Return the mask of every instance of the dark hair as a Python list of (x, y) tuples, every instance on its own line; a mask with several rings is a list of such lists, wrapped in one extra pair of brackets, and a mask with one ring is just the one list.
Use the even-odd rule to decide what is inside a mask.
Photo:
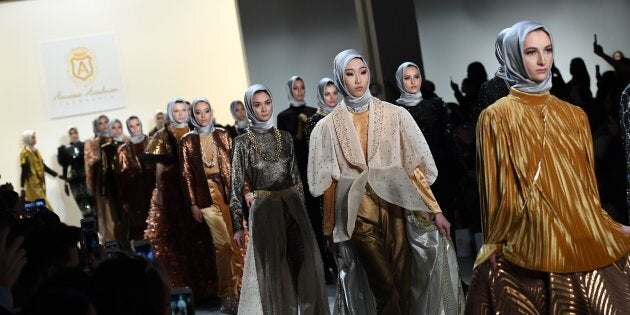
[(102, 262), (92, 276), (92, 282), (90, 286), (90, 296), (99, 315), (162, 315), (166, 313), (169, 293), (167, 285), (160, 271), (145, 259), (141, 257), (132, 257), (125, 255), (119, 255)]

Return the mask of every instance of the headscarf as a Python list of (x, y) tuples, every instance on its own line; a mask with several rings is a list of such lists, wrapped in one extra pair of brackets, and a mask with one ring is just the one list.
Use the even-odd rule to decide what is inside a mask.
[(288, 98), (291, 106), (298, 107), (304, 106), (306, 104), (305, 100), (297, 100), (293, 95), (293, 87), (295, 83), (298, 80), (302, 80), (300, 81), (304, 82), (302, 78), (298, 76), (293, 76), (287, 81)]
[(124, 134), (122, 134), (118, 136), (114, 136), (112, 130), (114, 124), (119, 122), (122, 128), (122, 122), (118, 119), (114, 119), (110, 121), (108, 125), (108, 135), (113, 139), (120, 142), (124, 141)]
[(247, 118), (247, 116), (245, 119), (239, 120), (237, 115), (236, 114), (236, 108), (238, 103), (245, 105), (239, 100), (235, 100), (230, 103), (230, 109), (232, 116), (235, 121), (235, 124), (237, 128), (242, 129), (249, 127), (249, 122)]
[(419, 68), (415, 63), (409, 62), (405, 62), (399, 66), (395, 74), (397, 87), (398, 87), (401, 93), (400, 98), (396, 100), (397, 103), (408, 107), (416, 106), (418, 104), (422, 101), (422, 94), (420, 90), (412, 94), (406, 91), (404, 87), (404, 72), (407, 68), (412, 66), (415, 67), (420, 75), (420, 81), (422, 80), (422, 76)]
[(498, 33), (497, 38), (495, 44), (495, 55), (499, 63), (499, 67), (494, 76), (501, 78), (506, 79), (505, 61), (504, 56), (503, 42), (506, 35), (509, 32), (510, 28), (505, 28)]
[[(214, 131), (214, 121), (215, 120), (211, 119), (209, 125), (207, 126), (202, 126), (197, 120), (194, 114), (195, 105), (200, 102), (204, 102), (208, 104), (210, 109), (210, 113), (213, 114), (213, 111), (209, 101), (204, 97), (202, 96), (197, 98), (192, 101), (192, 108), (191, 108), (193, 113), (191, 116), (191, 121), (194, 127), (196, 132), (201, 135), (206, 135)], [(213, 116), (212, 114), (212, 118), (214, 118)]]
[[(348, 90), (344, 82), (344, 73), (347, 66), (353, 59), (358, 58), (362, 60), (367, 68), (367, 63), (364, 57), (357, 51), (353, 49), (348, 49), (341, 52), (334, 58), (333, 67), (334, 80), (338, 90), (344, 97), (344, 102), (352, 111), (359, 112), (367, 109), (371, 100), (372, 96), (369, 90), (369, 85), (370, 79), (368, 78), (367, 88), (363, 95), (356, 97), (352, 96)], [(369, 75), (369, 68), (368, 73)]]
[[(505, 36), (503, 43), (505, 61), (506, 79), (512, 86), (520, 91), (528, 93), (541, 94), (550, 90), (552, 86), (552, 77), (550, 73), (544, 81), (538, 83), (530, 80), (523, 61), (523, 46), (525, 38), (531, 31), (541, 30), (545, 31), (549, 36), (550, 40), (553, 46), (553, 40), (549, 31), (545, 26), (539, 23), (531, 21), (521, 21), (514, 24)], [(549, 67), (553, 66), (549, 63)]]
[(251, 128), (258, 131), (262, 131), (270, 129), (274, 126), (273, 107), (272, 108), (271, 117), (266, 121), (260, 121), (256, 116), (253, 106), (253, 97), (256, 92), (261, 91), (268, 93), (269, 97), (272, 98), (270, 91), (262, 84), (254, 84), (247, 89), (244, 96), (244, 103), (247, 114), (247, 118), (249, 119)]
[[(74, 129), (78, 134), (78, 130), (77, 127), (71, 125), (71, 127), (70, 125), (67, 129), (68, 136), (69, 135), (71, 130)], [(81, 140), (77, 138), (77, 142), (73, 142), (76, 143), (80, 141)], [(70, 136), (71, 143), (73, 143), (71, 139), (71, 138)]]
[[(167, 107), (167, 111), (169, 119), (171, 126), (175, 127), (176, 128), (183, 128), (188, 126), (187, 122), (188, 122), (190, 114), (188, 110), (186, 101), (183, 99), (179, 97), (175, 97), (169, 101)], [(186, 107), (186, 111), (188, 115), (185, 120), (181, 123), (177, 123), (174, 118), (173, 113), (173, 107), (176, 103), (180, 103), (184, 105)]]
[(109, 124), (109, 118), (105, 115), (100, 115), (98, 118), (93, 121), (93, 131), (96, 137), (107, 137), (108, 135), (108, 131), (101, 131), (99, 128), (99, 121), (103, 118), (107, 119)]
[(317, 91), (317, 97), (318, 105), (320, 110), (327, 114), (331, 112), (335, 107), (339, 102), (339, 100), (335, 105), (335, 106), (331, 106), (326, 103), (324, 97), (324, 91), (326, 87), (331, 83), (334, 87), (334, 82), (332, 79), (328, 78), (323, 78), (319, 81)]
[(154, 115), (154, 121), (156, 124), (156, 128), (158, 129), (162, 129), (160, 128), (164, 127), (164, 118), (162, 124), (160, 127), (157, 123), (157, 116), (161, 114), (164, 115), (163, 111), (159, 110), (157, 110)]
[[(139, 118), (139, 117), (134, 115), (129, 117), (126, 121), (126, 126), (130, 136), (130, 141), (135, 144), (142, 142), (144, 140), (146, 136), (143, 132), (142, 128), (143, 126), (142, 122)], [(129, 125), (129, 122), (134, 119), (137, 119), (140, 125), (140, 134), (138, 135), (134, 135)]]
[(25, 130), (22, 135), (22, 138), (23, 144), (31, 148), (32, 149), (34, 149), (34, 145), (32, 141), (32, 138), (35, 133), (35, 131), (31, 130)]

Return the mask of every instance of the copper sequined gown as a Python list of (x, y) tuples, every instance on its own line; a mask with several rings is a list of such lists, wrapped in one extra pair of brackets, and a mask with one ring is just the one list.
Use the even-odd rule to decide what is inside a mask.
[[(612, 220), (602, 208), (593, 167), (594, 160), (591, 136), (586, 115), (582, 110), (549, 94), (530, 94), (511, 89), (510, 94), (496, 102), (481, 113), (477, 130), (477, 157), (484, 238), (484, 244), (477, 258), (466, 309), (467, 314), (565, 314), (626, 314), (630, 308), (630, 261), (628, 257), (630, 238), (619, 231), (620, 225)], [(490, 268), (488, 257), (495, 251), (500, 251), (497, 269)]]
[[(300, 314), (329, 314), (329, 309), (325, 289), (322, 263), (315, 237), (305, 210), (302, 185), (296, 163), (291, 137), (289, 133), (273, 128), (269, 130), (238, 136), (234, 141), (234, 153), (232, 167), (232, 191), (230, 205), (233, 215), (233, 223), (235, 231), (243, 231), (242, 220), (243, 184), (246, 177), (257, 195), (250, 209), (249, 227), (250, 239), (247, 251), (239, 309), (239, 314), (298, 314), (298, 308)], [(276, 131), (281, 135), (279, 144)], [(277, 152), (278, 144), (282, 150)]]
[[(188, 132), (188, 128), (175, 128), (169, 126), (158, 131), (150, 141), (145, 152), (147, 159), (164, 164), (164, 168), (152, 197), (145, 235), (151, 242), (158, 260), (167, 272), (171, 287), (179, 287), (188, 286), (192, 288), (196, 300), (202, 300), (212, 296), (216, 296), (216, 284), (217, 278), (212, 239), (205, 224), (194, 221), (183, 194), (181, 173), (178, 161), (178, 153), (179, 141), (184, 134)], [(157, 198), (158, 189), (162, 196), (162, 205), (158, 205)]]

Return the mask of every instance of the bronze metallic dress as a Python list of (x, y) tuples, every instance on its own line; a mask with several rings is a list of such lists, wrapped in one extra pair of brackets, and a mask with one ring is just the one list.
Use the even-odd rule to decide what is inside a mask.
[(325, 289), (322, 263), (317, 244), (304, 206), (303, 189), (296, 163), (291, 135), (273, 128), (262, 132), (252, 131), (235, 138), (232, 171), (232, 191), (230, 205), (233, 215), (233, 224), (236, 232), (243, 230), (242, 222), (243, 212), (241, 207), (243, 199), (242, 190), (246, 177), (251, 184), (256, 196), (250, 211), (249, 227), (250, 239), (247, 251), (239, 309), (240, 314), (299, 314), (330, 314)]
[[(212, 238), (205, 224), (194, 221), (183, 194), (181, 172), (178, 160), (178, 150), (180, 138), (188, 132), (188, 128), (175, 128), (169, 126), (159, 130), (150, 141), (145, 152), (147, 159), (156, 162), (161, 163), (164, 167), (154, 190), (148, 217), (145, 238), (150, 239), (159, 263), (163, 266), (167, 273), (171, 287), (180, 287), (187, 286), (191, 287), (197, 300), (202, 300), (212, 296), (216, 296), (216, 283), (217, 279)], [(158, 191), (161, 195), (162, 203), (158, 203)]]
[(117, 158), (118, 167), (117, 168), (120, 185), (120, 198), (123, 205), (121, 215), (122, 226), (126, 228), (124, 232), (129, 240), (138, 240), (143, 238), (147, 218), (152, 194), (155, 186), (155, 166), (141, 159), (145, 149), (150, 139), (146, 136), (144, 140), (138, 143), (127, 142), (118, 149)]
[[(592, 139), (585, 113), (577, 107), (564, 102), (549, 94), (530, 94), (511, 89), (510, 94), (496, 102), (481, 113), (477, 130), (477, 154), (484, 239), (484, 244), (477, 258), (466, 309), (467, 314), (513, 313), (526, 314), (626, 314), (630, 308), (630, 262), (628, 258), (630, 247), (630, 237), (620, 232), (620, 224), (613, 221), (601, 207), (598, 189), (593, 168), (594, 161)], [(493, 253), (499, 253), (497, 269), (491, 268), (488, 259)]]

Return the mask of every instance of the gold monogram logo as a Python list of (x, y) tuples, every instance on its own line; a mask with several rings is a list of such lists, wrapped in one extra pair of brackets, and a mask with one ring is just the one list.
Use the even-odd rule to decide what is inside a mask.
[(71, 77), (76, 84), (82, 85), (86, 85), (91, 83), (94, 81), (95, 75), (94, 57), (89, 49), (85, 47), (78, 47), (71, 49), (70, 54), (68, 60), (68, 71)]

